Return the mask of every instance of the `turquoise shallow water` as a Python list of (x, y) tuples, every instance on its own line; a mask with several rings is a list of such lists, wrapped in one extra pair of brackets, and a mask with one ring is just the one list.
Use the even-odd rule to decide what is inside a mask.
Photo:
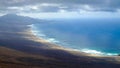
[(120, 20), (118, 19), (95, 19), (97, 20), (91, 19), (80, 19), (78, 20), (55, 20), (57, 21), (43, 23), (33, 24), (32, 27), (34, 34), (35, 34), (39, 37), (41, 37), (49, 41), (50, 42), (57, 44), (59, 44), (64, 47), (70, 48), (82, 51), (87, 53), (91, 53), (105, 55), (115, 55), (120, 54)]

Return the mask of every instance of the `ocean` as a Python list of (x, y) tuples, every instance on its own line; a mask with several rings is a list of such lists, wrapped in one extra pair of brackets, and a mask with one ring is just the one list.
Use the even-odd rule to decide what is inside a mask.
[(115, 18), (113, 19), (59, 19), (44, 23), (40, 23), (32, 24), (32, 28), (33, 32), (35, 35), (48, 41), (49, 42), (56, 44), (58, 44), (63, 47), (68, 48), (75, 50), (81, 51), (83, 52), (96, 54), (103, 55), (116, 55), (120, 54), (120, 20)]

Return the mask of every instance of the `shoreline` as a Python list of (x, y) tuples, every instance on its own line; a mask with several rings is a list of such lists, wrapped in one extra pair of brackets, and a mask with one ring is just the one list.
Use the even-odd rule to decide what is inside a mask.
[[(30, 25), (26, 25), (28, 26), (28, 30), (27, 30), (29, 34), (30, 36), (31, 34), (31, 38), (28, 39), (31, 40), (43, 43), (43, 44), (47, 44), (49, 46), (43, 48), (54, 49), (58, 49), (70, 52), (74, 53), (74, 52), (78, 54), (83, 54), (87, 56), (93, 56), (106, 57), (116, 57), (120, 54), (112, 54), (112, 56), (110, 52), (110, 54), (108, 53), (102, 53), (102, 51), (100, 55), (99, 53), (101, 52), (99, 50), (97, 55), (97, 53), (92, 53), (88, 52), (91, 50), (89, 48), (89, 51), (84, 51), (76, 49), (68, 48), (62, 46), (58, 44), (53, 43), (48, 41), (43, 38), (37, 36), (34, 32), (31, 26), (32, 26), (32, 24)], [(92, 50), (90, 51), (96, 52), (98, 51)], [(84, 48), (83, 50), (85, 50)], [(87, 49), (86, 48), (86, 50), (87, 50)]]

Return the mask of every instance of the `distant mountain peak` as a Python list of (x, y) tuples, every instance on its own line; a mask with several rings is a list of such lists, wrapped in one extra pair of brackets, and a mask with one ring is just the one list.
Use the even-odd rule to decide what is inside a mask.
[(23, 16), (15, 14), (7, 14), (5, 15), (0, 17), (0, 21), (7, 22), (13, 22), (26, 23), (38, 23), (42, 21), (42, 20), (29, 17), (25, 16)]
[(22, 17), (16, 14), (7, 14), (1, 17)]

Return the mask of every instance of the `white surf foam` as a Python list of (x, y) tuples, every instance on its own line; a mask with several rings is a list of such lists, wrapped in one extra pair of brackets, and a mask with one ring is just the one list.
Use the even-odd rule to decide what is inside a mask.
[(59, 43), (59, 41), (58, 41), (53, 38), (48, 38), (47, 41), (50, 42), (55, 43)]
[(87, 53), (100, 55), (105, 55), (110, 56), (119, 55), (116, 53), (106, 53), (101, 51), (89, 49), (83, 49), (80, 51)]

